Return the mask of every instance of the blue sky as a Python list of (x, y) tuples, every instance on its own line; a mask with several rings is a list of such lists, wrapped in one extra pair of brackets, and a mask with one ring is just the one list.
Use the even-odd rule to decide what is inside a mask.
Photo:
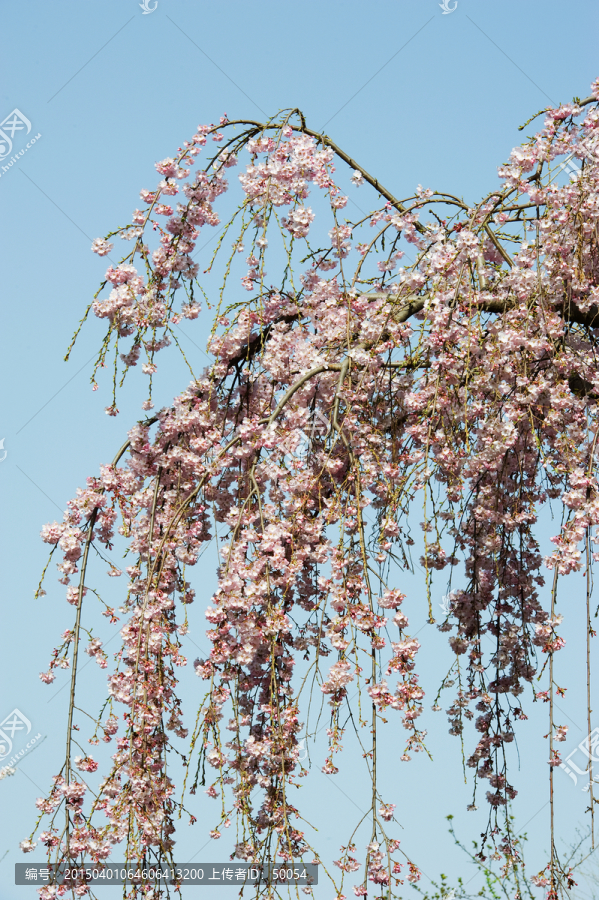
[[(109, 460), (139, 413), (139, 391), (125, 392), (116, 420), (103, 415), (109, 401), (107, 381), (96, 394), (89, 389), (90, 361), (103, 329), (94, 321), (83, 334), (68, 365), (62, 360), (72, 332), (103, 275), (104, 263), (90, 252), (91, 240), (129, 221), (141, 188), (155, 185), (154, 161), (171, 155), (201, 122), (214, 122), (226, 111), (230, 118), (263, 118), (283, 107), (300, 106), (312, 128), (323, 130), (398, 196), (409, 194), (419, 184), (474, 199), (496, 185), (496, 168), (522, 138), (517, 127), (545, 105), (588, 95), (590, 82), (599, 74), (597, 43), (599, 8), (593, 0), (526, 0), (459, 0), (453, 12), (444, 15), (437, 0), (279, 3), (271, 2), (212, 4), (178, 0), (159, 0), (155, 12), (145, 15), (136, 0), (88, 3), (59, 1), (4, 4), (0, 120), (17, 108), (30, 120), (37, 142), (4, 173), (0, 167), (2, 274), (1, 431), (7, 456), (0, 464), (3, 646), (1, 665), (0, 719), (18, 707), (45, 738), (11, 777), (0, 781), (0, 896), (11, 900), (34, 892), (13, 886), (12, 864), (23, 859), (16, 844), (29, 833), (36, 798), (46, 788), (64, 746), (66, 690), (42, 686), (37, 674), (46, 667), (56, 636), (71, 624), (62, 589), (54, 580), (46, 598), (34, 602), (33, 593), (47, 553), (38, 536), (43, 522), (60, 517), (64, 503), (100, 464)], [(460, 774), (460, 753), (440, 714), (430, 725), (435, 764), (418, 759), (410, 771), (396, 768), (392, 747), (385, 764), (407, 824), (403, 845), (427, 873), (469, 874), (446, 834), (445, 814), (456, 813), (460, 836), (476, 838), (484, 823), (463, 812), (470, 795)], [(520, 796), (515, 808), (521, 827), (530, 819), (531, 869), (540, 867), (548, 833), (546, 750), (536, 709), (521, 744)], [(351, 765), (333, 785), (317, 773), (305, 799), (314, 814), (330, 804), (332, 845), (343, 835), (338, 822), (354, 815), (361, 802)], [(582, 653), (575, 627), (580, 605), (573, 603), (567, 628), (572, 637), (560, 663), (572, 686), (563, 710), (571, 727), (568, 752), (585, 736)], [(583, 823), (587, 795), (559, 771), (560, 837), (569, 844)], [(157, 405), (162, 405), (187, 384), (188, 373), (173, 353), (170, 367), (159, 382)], [(186, 350), (201, 369), (209, 319), (187, 324)], [(198, 834), (182, 833), (181, 858), (199, 851), (207, 826)], [(434, 634), (423, 657), (436, 677), (442, 636)], [(204, 643), (201, 607), (210, 601), (200, 599), (190, 641)], [(209, 585), (217, 556), (209, 551), (197, 575)], [(99, 698), (98, 677), (81, 682), (91, 705)], [(582, 586), (574, 581), (563, 589), (567, 601), (582, 599)], [(205, 848), (197, 859), (222, 856), (223, 848)], [(204, 248), (197, 259), (207, 264), (211, 247)], [(183, 686), (192, 702), (196, 683)], [(22, 149), (26, 139), (15, 136), (15, 151)]]

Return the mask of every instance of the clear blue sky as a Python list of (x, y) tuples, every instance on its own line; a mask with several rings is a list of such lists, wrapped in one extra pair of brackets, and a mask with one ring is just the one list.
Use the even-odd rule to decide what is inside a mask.
[[(302, 107), (311, 126), (325, 131), (400, 197), (419, 183), (473, 199), (496, 184), (496, 168), (522, 138), (516, 127), (545, 105), (588, 95), (590, 82), (599, 74), (599, 6), (592, 0), (459, 0), (455, 11), (444, 16), (437, 0), (275, 3), (270, 0), (221, 4), (160, 0), (154, 13), (144, 15), (137, 0), (37, 3), (4, 4), (0, 121), (17, 107), (42, 137), (0, 178), (2, 270), (2, 400), (0, 430), (8, 456), (0, 463), (3, 651), (0, 660), (0, 720), (17, 706), (47, 739), (0, 785), (0, 893), (2, 900), (33, 895), (33, 889), (13, 886), (13, 862), (25, 860), (16, 844), (30, 832), (35, 800), (48, 785), (64, 746), (66, 689), (54, 698), (62, 682), (46, 688), (39, 680), (57, 636), (70, 625), (70, 611), (51, 572), (51, 589), (43, 602), (31, 599), (47, 554), (38, 536), (43, 522), (60, 517), (63, 504), (100, 464), (109, 460), (139, 413), (139, 392), (123, 397), (118, 419), (106, 418), (107, 383), (94, 395), (89, 388), (90, 363), (102, 329), (96, 322), (85, 331), (68, 365), (61, 361), (72, 332), (104, 271), (103, 263), (89, 251), (92, 239), (129, 220), (141, 187), (154, 186), (154, 162), (172, 154), (200, 122), (217, 121), (219, 116), (261, 118), (289, 105)], [(400, 818), (413, 823), (400, 835), (405, 849), (428, 875), (469, 873), (446, 836), (445, 814), (456, 813), (463, 838), (477, 837), (484, 824), (463, 811), (470, 795), (459, 774), (459, 742), (448, 737), (443, 715), (429, 716), (435, 764), (421, 758), (398, 770), (391, 751), (386, 762)], [(520, 732), (522, 765), (516, 811), (521, 827), (530, 818), (531, 869), (539, 869), (548, 833), (546, 747), (532, 721), (528, 732)], [(339, 820), (348, 821), (361, 803), (352, 767), (338, 775), (335, 786), (317, 773), (305, 800), (312, 810), (331, 808), (331, 854), (343, 836)], [(564, 706), (564, 722), (571, 725), (568, 751), (584, 736), (584, 716), (582, 648), (574, 634), (574, 610), (566, 634), (573, 636), (559, 663), (573, 685)], [(587, 795), (557, 772), (560, 836), (568, 844), (583, 821)], [(159, 383), (158, 405), (164, 404), (188, 382), (186, 371), (173, 354), (171, 370)], [(188, 350), (200, 369), (209, 320), (186, 325)], [(185, 825), (179, 841), (181, 859), (192, 856), (203, 845), (207, 822), (192, 835)], [(431, 630), (430, 647), (423, 656), (433, 674), (428, 688), (434, 691), (441, 637)], [(200, 606), (209, 603), (209, 594), (199, 600), (191, 640), (205, 644)], [(196, 576), (209, 582), (216, 558), (208, 552)], [(190, 667), (184, 692), (192, 700), (198, 688)], [(223, 849), (207, 847), (197, 859), (221, 858)], [(90, 677), (88, 700), (94, 703), (99, 693)], [(571, 583), (572, 600), (579, 598), (580, 584)], [(199, 255), (200, 270), (208, 259), (209, 247)], [(25, 145), (17, 134), (15, 151)]]

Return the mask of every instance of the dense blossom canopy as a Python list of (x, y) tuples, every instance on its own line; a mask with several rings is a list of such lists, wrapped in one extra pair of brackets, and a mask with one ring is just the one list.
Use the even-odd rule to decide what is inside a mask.
[[(76, 615), (41, 680), (54, 681), (56, 667), (72, 668), (66, 763), (38, 807), (48, 822), (40, 837), (52, 860), (103, 860), (115, 855), (134, 860), (172, 858), (174, 820), (180, 809), (166, 761), (172, 734), (187, 737), (177, 686), (184, 660), (179, 639), (187, 630), (186, 605), (194, 601), (193, 568), (217, 528), (224, 533), (217, 590), (206, 611), (212, 652), (194, 663), (201, 702), (184, 719), (198, 722), (190, 738), (211, 797), (223, 796), (211, 835), (238, 817), (237, 859), (319, 859), (319, 847), (309, 846), (292, 786), (307, 774), (298, 749), (318, 693), (328, 716), (329, 753), (319, 763), (330, 776), (336, 774), (348, 710), (362, 697), (355, 719), (372, 785), (372, 838), (364, 850), (347, 834), (331, 896), (340, 896), (348, 878), (356, 896), (395, 896), (398, 884), (420, 878), (416, 865), (402, 854), (391, 823), (404, 817), (397, 785), (377, 781), (377, 748), (386, 727), (407, 761), (426, 746), (419, 722), (424, 696), (417, 669), (419, 646), (404, 610), (401, 572), (411, 567), (411, 547), (420, 547), (430, 622), (432, 575), (462, 583), (450, 591), (441, 631), (447, 632), (454, 696), (448, 710), (451, 734), (462, 735), (473, 780), (490, 804), (486, 844), (511, 867), (519, 860), (506, 809), (518, 790), (507, 770), (508, 750), (525, 715), (525, 690), (549, 659), (547, 699), (551, 712), (549, 770), (553, 773), (567, 729), (553, 719), (553, 654), (563, 645), (555, 606), (558, 577), (589, 567), (599, 510), (596, 453), (599, 382), (599, 80), (589, 98), (546, 111), (542, 130), (515, 150), (499, 170), (500, 184), (477, 205), (419, 186), (414, 195), (399, 201), (325, 135), (312, 132), (296, 109), (267, 122), (229, 121), (203, 126), (174, 156), (155, 164), (162, 180), (142, 194), (131, 224), (93, 243), (98, 256), (110, 256), (115, 235), (130, 242), (131, 252), (110, 267), (90, 310), (108, 325), (96, 368), (114, 367), (114, 395), (107, 412), (116, 416), (118, 380), (139, 363), (151, 386), (144, 410), (152, 409), (151, 388), (159, 352), (177, 339), (177, 324), (200, 316), (202, 293), (194, 254), (200, 234), (218, 228), (218, 244), (206, 278), (223, 258), (220, 290), (206, 289), (215, 322), (208, 348), (214, 360), (171, 404), (133, 427), (124, 448), (69, 503), (63, 522), (46, 525), (41, 536), (58, 551), (60, 577)], [(92, 547), (111, 551), (116, 530), (127, 541), (130, 558), (122, 640), (114, 665), (97, 637), (82, 643), (91, 618), (88, 561)], [(90, 742), (117, 740), (112, 766), (91, 796), (86, 778), (99, 767), (90, 754), (72, 758), (76, 676), (80, 648), (107, 671), (109, 696)], [(551, 499), (563, 506), (552, 554), (543, 560), (535, 525)], [(384, 204), (353, 222), (341, 184), (362, 203), (368, 190)], [(536, 881), (554, 895), (563, 877), (552, 847), (550, 866)], [(242, 200), (222, 227), (218, 211), (236, 189)], [(203, 147), (216, 149), (203, 168), (196, 165)], [(55, 887), (44, 887), (42, 900), (57, 896)], [(554, 585), (541, 596), (547, 569)]]

